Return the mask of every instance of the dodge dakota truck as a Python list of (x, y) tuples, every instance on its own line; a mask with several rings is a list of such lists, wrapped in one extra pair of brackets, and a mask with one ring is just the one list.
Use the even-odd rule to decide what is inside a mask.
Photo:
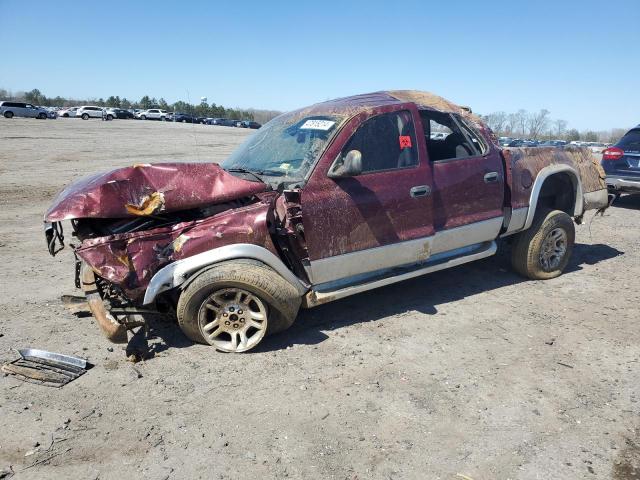
[(45, 215), (45, 231), (50, 254), (64, 247), (62, 221), (70, 221), (75, 239), (76, 285), (84, 290), (90, 309), (109, 340), (126, 342), (127, 330), (142, 324), (145, 312), (173, 312), (186, 336), (226, 352), (244, 352), (258, 345), (265, 335), (288, 328), (302, 306), (306, 308), (493, 255), (501, 238), (510, 241), (514, 270), (531, 279), (550, 279), (560, 274), (569, 261), (575, 238), (574, 221), (580, 225), (586, 210), (607, 208), (608, 198), (603, 171), (585, 148), (501, 148), (493, 132), (470, 110), (428, 93), (412, 91), (384, 91), (328, 101), (282, 115), (265, 124), (221, 163), (167, 163), (134, 165), (82, 179), (61, 191)]

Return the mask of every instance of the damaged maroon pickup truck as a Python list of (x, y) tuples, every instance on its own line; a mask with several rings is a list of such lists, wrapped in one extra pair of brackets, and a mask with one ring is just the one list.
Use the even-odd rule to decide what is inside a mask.
[(255, 347), (265, 335), (290, 327), (299, 310), (492, 255), (500, 238), (511, 240), (514, 270), (531, 279), (547, 279), (559, 275), (568, 263), (575, 237), (573, 221), (579, 224), (588, 209), (605, 209), (609, 203), (603, 173), (588, 150), (576, 147), (500, 149), (493, 133), (471, 111), (431, 94), (412, 91), (390, 91), (355, 96), (321, 103), (279, 116), (261, 128), (222, 163), (187, 163), (143, 164), (99, 174), (73, 184), (60, 193), (45, 216), (47, 241), (52, 255), (63, 246), (62, 222), (70, 219), (77, 245), (76, 285), (84, 289), (92, 312), (111, 341), (126, 341), (126, 330), (140, 324), (140, 312), (173, 311), (186, 336), (226, 352), (243, 352)]

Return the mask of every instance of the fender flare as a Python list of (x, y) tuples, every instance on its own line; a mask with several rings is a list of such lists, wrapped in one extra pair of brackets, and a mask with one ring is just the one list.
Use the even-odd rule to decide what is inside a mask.
[(574, 168), (568, 165), (560, 164), (556, 164), (545, 167), (541, 169), (536, 178), (530, 194), (529, 205), (525, 223), (523, 230), (530, 228), (533, 222), (541, 189), (546, 179), (558, 173), (566, 173), (571, 180), (574, 188), (575, 200), (573, 216), (576, 217), (583, 215), (583, 191), (580, 176)]
[(144, 306), (152, 303), (160, 293), (181, 285), (194, 273), (204, 268), (220, 262), (237, 259), (253, 259), (261, 262), (270, 267), (296, 288), (300, 295), (304, 295), (308, 289), (299, 278), (294, 275), (278, 257), (265, 248), (258, 245), (241, 243), (228, 245), (210, 250), (173, 262), (160, 269), (152, 278), (146, 290), (143, 302)]

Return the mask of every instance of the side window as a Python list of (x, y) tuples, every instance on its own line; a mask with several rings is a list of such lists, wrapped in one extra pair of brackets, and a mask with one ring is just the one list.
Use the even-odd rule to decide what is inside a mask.
[(420, 111), (429, 159), (431, 161), (452, 160), (482, 155), (486, 150), (486, 148), (473, 131), (467, 127), (461, 119), (456, 120), (452, 114), (429, 110)]
[(347, 142), (341, 154), (342, 160), (350, 150), (359, 150), (362, 155), (362, 174), (367, 173), (412, 167), (418, 165), (418, 155), (413, 120), (409, 111), (401, 111), (376, 116), (364, 122)]

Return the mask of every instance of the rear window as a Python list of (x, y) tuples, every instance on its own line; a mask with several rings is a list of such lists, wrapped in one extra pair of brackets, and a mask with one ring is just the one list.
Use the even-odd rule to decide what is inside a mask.
[(622, 139), (618, 142), (617, 146), (624, 149), (640, 149), (640, 129), (635, 129), (630, 131), (622, 137)]

